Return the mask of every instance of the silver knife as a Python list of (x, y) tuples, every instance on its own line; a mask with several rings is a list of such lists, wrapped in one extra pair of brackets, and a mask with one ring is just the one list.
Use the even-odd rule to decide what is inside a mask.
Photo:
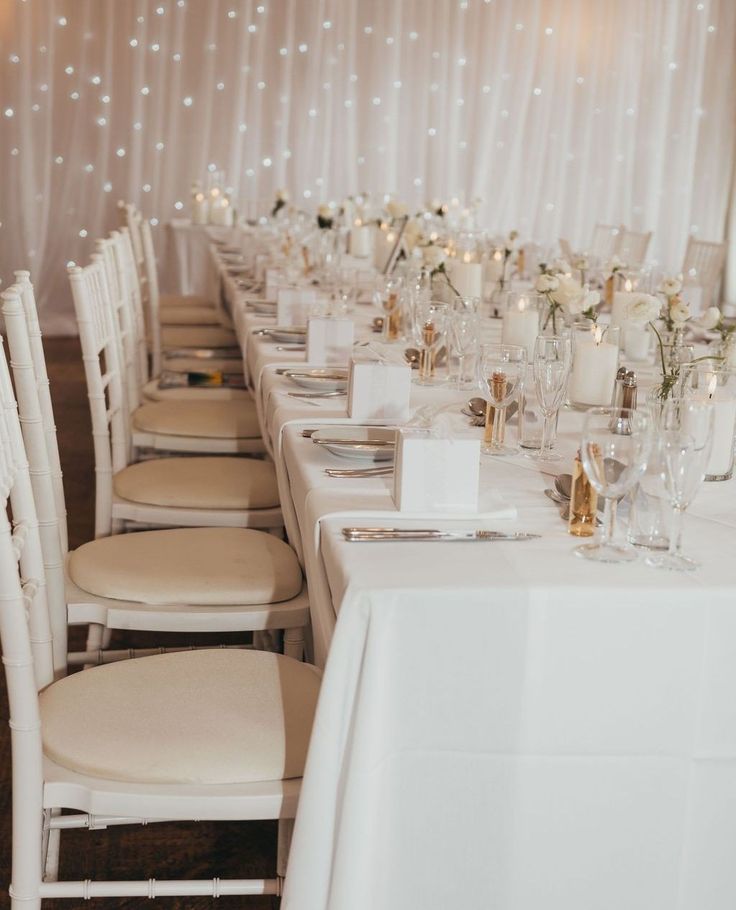
[(460, 531), (450, 531), (433, 529), (373, 528), (343, 528), (342, 533), (345, 539), (352, 542), (379, 541), (507, 541), (523, 541), (538, 538), (542, 535), (525, 532), (503, 532), (484, 530)]

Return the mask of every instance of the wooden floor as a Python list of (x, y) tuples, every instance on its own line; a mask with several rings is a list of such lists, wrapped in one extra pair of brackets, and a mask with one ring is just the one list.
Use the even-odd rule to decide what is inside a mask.
[[(273, 877), (275, 869), (276, 847), (276, 824), (271, 822), (217, 823), (202, 822), (187, 825), (169, 824), (91, 831), (69, 831), (62, 835), (60, 878), (68, 880), (90, 879), (107, 880), (121, 879), (224, 878)], [(72, 549), (93, 537), (93, 463), (89, 414), (79, 344), (75, 338), (44, 339), (60, 446)], [(10, 881), (11, 811), (10, 749), (5, 681), (2, 677), (0, 732), (0, 908), (9, 906), (7, 887)], [(277, 907), (275, 898), (230, 897), (214, 898), (159, 898), (153, 906), (180, 910), (210, 907), (255, 910)], [(104, 908), (140, 908), (144, 902), (139, 898), (44, 902), (44, 910), (75, 910), (82, 905)], [(128, 646), (149, 644), (144, 635), (114, 641)]]

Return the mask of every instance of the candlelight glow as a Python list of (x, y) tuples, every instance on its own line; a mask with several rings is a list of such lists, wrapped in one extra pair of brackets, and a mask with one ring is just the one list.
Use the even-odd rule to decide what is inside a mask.
[(712, 398), (715, 392), (717, 385), (717, 374), (713, 373), (710, 378), (708, 382), (708, 397)]

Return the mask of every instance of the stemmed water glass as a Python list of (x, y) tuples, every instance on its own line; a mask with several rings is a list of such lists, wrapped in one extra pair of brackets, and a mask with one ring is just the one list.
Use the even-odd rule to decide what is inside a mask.
[(453, 302), (450, 320), (450, 335), (453, 351), (458, 361), (457, 389), (475, 388), (475, 384), (472, 379), (466, 379), (466, 361), (469, 354), (477, 353), (479, 332), (478, 298), (467, 298), (459, 297)]
[[(597, 542), (580, 546), (575, 549), (575, 554), (589, 559), (606, 562), (623, 562), (636, 560), (638, 553), (630, 544), (614, 542), (617, 501), (631, 489), (645, 470), (651, 449), (653, 433), (652, 419), (647, 411), (596, 407), (588, 410), (584, 420), (581, 445), (581, 458), (587, 477), (599, 496), (605, 499), (605, 507), (600, 537)], [(622, 422), (611, 419), (620, 416), (630, 432), (624, 433), (619, 432)]]
[(437, 357), (442, 342), (446, 340), (450, 314), (449, 305), (443, 302), (427, 300), (418, 300), (415, 304), (414, 311), (413, 328), (414, 338), (419, 350), (419, 361), (417, 379), (418, 384), (427, 385), (434, 384)]
[(684, 513), (691, 503), (704, 479), (712, 448), (715, 409), (712, 401), (678, 398), (664, 403), (660, 419), (660, 432), (658, 442), (663, 474), (664, 486), (673, 510), (673, 518), (668, 551), (650, 554), (646, 559), (647, 564), (654, 567), (678, 571), (692, 571), (700, 565), (694, 560), (682, 554), (682, 527)]
[(553, 422), (564, 400), (572, 361), (572, 343), (570, 337), (539, 335), (535, 342), (533, 362), (533, 374), (536, 395), (543, 418), (541, 445), (539, 451), (527, 453), (528, 457), (544, 462), (558, 461), (561, 455), (552, 452), (551, 431)]
[(527, 352), (525, 347), (493, 343), (482, 345), (478, 363), (478, 377), (494, 410), (492, 430), (490, 441), (483, 443), (482, 450), (485, 455), (512, 455), (518, 453), (518, 447), (505, 445), (503, 439), (503, 430), (506, 409), (510, 403), (518, 398), (523, 389), (527, 366)]

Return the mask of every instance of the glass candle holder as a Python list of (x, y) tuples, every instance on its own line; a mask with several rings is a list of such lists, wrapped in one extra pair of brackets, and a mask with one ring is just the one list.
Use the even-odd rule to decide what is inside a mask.
[(537, 294), (511, 291), (506, 295), (503, 312), (502, 343), (512, 345), (517, 345), (526, 348), (528, 362), (532, 361), (537, 336), (539, 335), (541, 315), (545, 301), (543, 296)]
[(611, 406), (618, 366), (620, 329), (616, 326), (599, 326), (589, 323), (573, 325), (573, 361), (568, 390), (568, 399), (571, 406), (580, 410), (585, 410), (591, 407), (606, 407)]
[(710, 456), (707, 462), (704, 481), (727, 481), (733, 476), (734, 456), (734, 443), (736, 436), (736, 371), (722, 366), (720, 361), (707, 360), (687, 366), (683, 390), (686, 398), (713, 403), (713, 438)]

